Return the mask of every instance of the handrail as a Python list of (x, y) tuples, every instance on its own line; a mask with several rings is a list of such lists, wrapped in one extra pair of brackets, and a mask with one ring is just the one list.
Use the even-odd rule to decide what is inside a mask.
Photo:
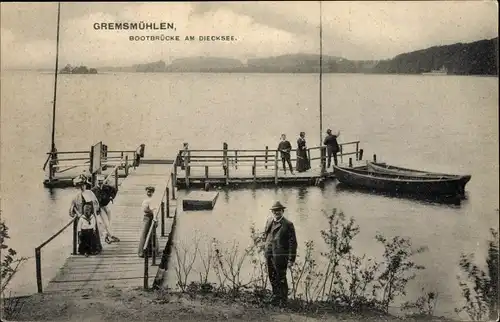
[(78, 218), (76, 215), (72, 220), (57, 232), (54, 234), (44, 242), (35, 248), (35, 259), (36, 269), (37, 289), (38, 293), (43, 293), (42, 282), (41, 256), (41, 249), (59, 235), (65, 230), (73, 223), (73, 255), (77, 254), (76, 253), (77, 237), (77, 228)]
[[(41, 249), (53, 240), (63, 232), (72, 224), (73, 224), (72, 254), (75, 255), (77, 254), (77, 247), (78, 243), (77, 230), (78, 221), (79, 217), (77, 215), (71, 219), (71, 221), (64, 226), (54, 234), (45, 241), (35, 248), (35, 259), (36, 269), (37, 289), (38, 293), (43, 293), (42, 280), (41, 257)], [(112, 175), (115, 175), (115, 184), (118, 189), (118, 165), (113, 170), (105, 179), (106, 182)]]
[(156, 213), (153, 218), (151, 224), (144, 242), (143, 248), (144, 256), (144, 279), (143, 284), (144, 289), (149, 289), (149, 274), (148, 269), (149, 261), (148, 246), (152, 251), (152, 265), (156, 265), (156, 253), (155, 249), (157, 245), (155, 245), (156, 241), (156, 231), (158, 218), (161, 213), (162, 233), (162, 237), (164, 234), (165, 207), (167, 207), (167, 217), (169, 213), (169, 202), (170, 198), (169, 189), (169, 184), (172, 184), (172, 199), (175, 199), (175, 193), (174, 191), (175, 187), (172, 183), (174, 182), (175, 178), (175, 170), (174, 170), (177, 165), (176, 161), (171, 165), (172, 169), (171, 174), (167, 180), (165, 189), (161, 198), (160, 207), (156, 211)]

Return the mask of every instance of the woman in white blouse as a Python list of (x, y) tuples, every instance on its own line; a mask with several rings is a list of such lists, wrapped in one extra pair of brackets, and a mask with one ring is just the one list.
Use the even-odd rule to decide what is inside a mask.
[[(149, 230), (153, 221), (154, 215), (156, 211), (156, 208), (152, 208), (152, 197), (155, 191), (155, 188), (151, 186), (146, 187), (147, 198), (142, 202), (143, 222), (143, 229), (141, 234), (138, 252), (139, 257), (144, 257), (144, 244), (146, 240)], [(155, 242), (155, 251), (159, 254), (159, 241), (156, 235)], [(153, 255), (149, 246), (149, 256)], [(151, 242), (151, 236), (150, 239)]]

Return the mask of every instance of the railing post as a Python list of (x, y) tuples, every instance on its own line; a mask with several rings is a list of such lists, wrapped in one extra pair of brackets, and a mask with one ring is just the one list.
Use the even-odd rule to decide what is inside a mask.
[(352, 161), (352, 157), (350, 157), (349, 160), (349, 167), (352, 167), (353, 165)]
[(144, 254), (144, 271), (143, 284), (144, 290), (148, 290), (148, 282), (149, 274), (148, 270), (149, 258), (149, 253), (147, 250)]
[(269, 149), (267, 145), (265, 148), (265, 169), (269, 168), (268, 167), (268, 151)]
[(376, 163), (377, 162), (377, 158), (375, 153), (373, 156), (373, 162)]
[(278, 150), (276, 150), (275, 155), (274, 168), (275, 166), (275, 185), (278, 185)]
[(186, 187), (189, 188), (189, 180), (190, 172), (190, 168), (189, 164), (186, 168), (186, 175), (185, 179), (186, 183)]
[(128, 176), (129, 172), (128, 159), (128, 155), (126, 155), (125, 158), (125, 176)]
[(254, 156), (253, 160), (252, 173), (254, 181), (256, 180), (256, 158), (258, 157)]
[(177, 155), (176, 159), (174, 160), (173, 167), (173, 172), (175, 176), (176, 178), (177, 176), (177, 167), (178, 167), (180, 162), (179, 160), (180, 154), (180, 150), (179, 153)]
[(152, 224), (153, 226), (151, 237), (153, 239), (149, 242), (151, 242), (152, 260), (152, 266), (155, 266), (156, 264), (156, 246), (157, 248), (156, 241), (156, 234), (157, 224), (154, 220)]
[[(163, 200), (161, 203), (161, 236), (164, 237), (165, 237), (165, 203)], [(166, 191), (167, 201), (168, 199), (168, 186)]]
[(310, 150), (308, 147), (307, 152), (308, 160), (311, 167), (311, 157)]
[(52, 181), (53, 179), (53, 167), (52, 154), (50, 155), (49, 166), (49, 181)]
[(359, 152), (359, 161), (361, 161), (363, 157), (363, 149), (360, 149)]
[(237, 162), (238, 164), (238, 152), (239, 151), (235, 150), (235, 166), (236, 170), (238, 167)]
[(115, 181), (115, 188), (118, 189), (118, 182), (119, 184), (118, 180), (119, 182), (118, 177), (118, 167), (115, 167), (114, 173)]
[(340, 147), (340, 158), (342, 164), (343, 162), (343, 145), (338, 146)]
[(359, 161), (358, 155), (359, 151), (359, 142), (356, 142), (356, 161)]
[(321, 148), (320, 146), (321, 166), (321, 174), (324, 174), (326, 171), (326, 159), (325, 161), (326, 155), (326, 148), (327, 147), (323, 146)]
[[(169, 218), (170, 218), (170, 200), (169, 189), (167, 186), (166, 195), (167, 195), (166, 202), (166, 217)], [(165, 232), (164, 231), (165, 227), (163, 225), (162, 234), (163, 238), (165, 236)]]
[(177, 176), (171, 173), (171, 178), (172, 194), (172, 199), (175, 200), (176, 198), (175, 192), (176, 190), (176, 184)]
[(227, 143), (225, 142), (223, 143), (222, 144), (222, 167), (224, 170), (224, 175), (227, 176), (227, 172), (228, 170), (227, 165), (228, 167), (227, 156)]
[(79, 218), (75, 218), (75, 219), (73, 222), (73, 250), (72, 254), (75, 255), (77, 255), (78, 236), (78, 224)]
[(40, 248), (35, 248), (35, 252), (36, 268), (37, 289), (38, 293), (43, 293), (42, 283), (42, 279), (41, 262), (41, 252)]
[(205, 166), (205, 179), (208, 180), (209, 174), (209, 167), (207, 166)]

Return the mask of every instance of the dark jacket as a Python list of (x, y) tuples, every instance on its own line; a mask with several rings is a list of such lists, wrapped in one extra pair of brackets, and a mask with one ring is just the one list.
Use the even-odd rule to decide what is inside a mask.
[[(288, 261), (295, 262), (296, 256), (297, 246), (297, 242), (295, 230), (294, 226), (292, 222), (283, 217), (275, 228), (274, 235), (273, 239), (270, 241), (272, 253), (275, 261), (279, 264), (286, 265)], [(271, 217), (267, 222), (265, 227), (264, 236), (264, 240), (267, 240), (268, 235), (273, 233), (272, 228), (273, 220)], [(266, 243), (266, 250), (268, 246)]]
[(337, 141), (337, 137), (336, 135), (328, 134), (324, 140), (324, 145), (326, 145), (328, 150), (338, 152), (340, 149), (339, 145)]
[(281, 141), (278, 146), (278, 150), (282, 151), (281, 152), (281, 157), (284, 158), (290, 158), (290, 152), (292, 148), (291, 144), (289, 141), (285, 140), (286, 141)]
[(99, 206), (102, 207), (106, 206), (110, 203), (109, 202), (115, 198), (117, 193), (117, 189), (115, 187), (108, 185), (104, 184), (102, 187), (96, 186), (91, 189), (94, 194), (96, 195), (97, 199), (99, 202)]

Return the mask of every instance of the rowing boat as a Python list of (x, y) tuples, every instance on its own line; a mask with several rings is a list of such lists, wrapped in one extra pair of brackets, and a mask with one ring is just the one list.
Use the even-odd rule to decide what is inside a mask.
[(448, 176), (412, 175), (408, 172), (404, 173), (391, 173), (374, 171), (368, 167), (364, 169), (356, 169), (343, 167), (333, 166), (335, 175), (339, 182), (350, 186), (366, 188), (379, 191), (386, 191), (398, 193), (409, 193), (422, 194), (430, 196), (441, 195), (463, 195), (465, 190), (465, 184), (470, 180), (470, 176), (458, 176), (452, 177)]
[(459, 178), (463, 179), (465, 184), (471, 179), (471, 175), (462, 175), (441, 173), (418, 170), (400, 167), (395, 166), (386, 164), (387, 163), (382, 163), (368, 162), (367, 165), (368, 170), (375, 172), (384, 173), (404, 175), (415, 176), (436, 177)]

